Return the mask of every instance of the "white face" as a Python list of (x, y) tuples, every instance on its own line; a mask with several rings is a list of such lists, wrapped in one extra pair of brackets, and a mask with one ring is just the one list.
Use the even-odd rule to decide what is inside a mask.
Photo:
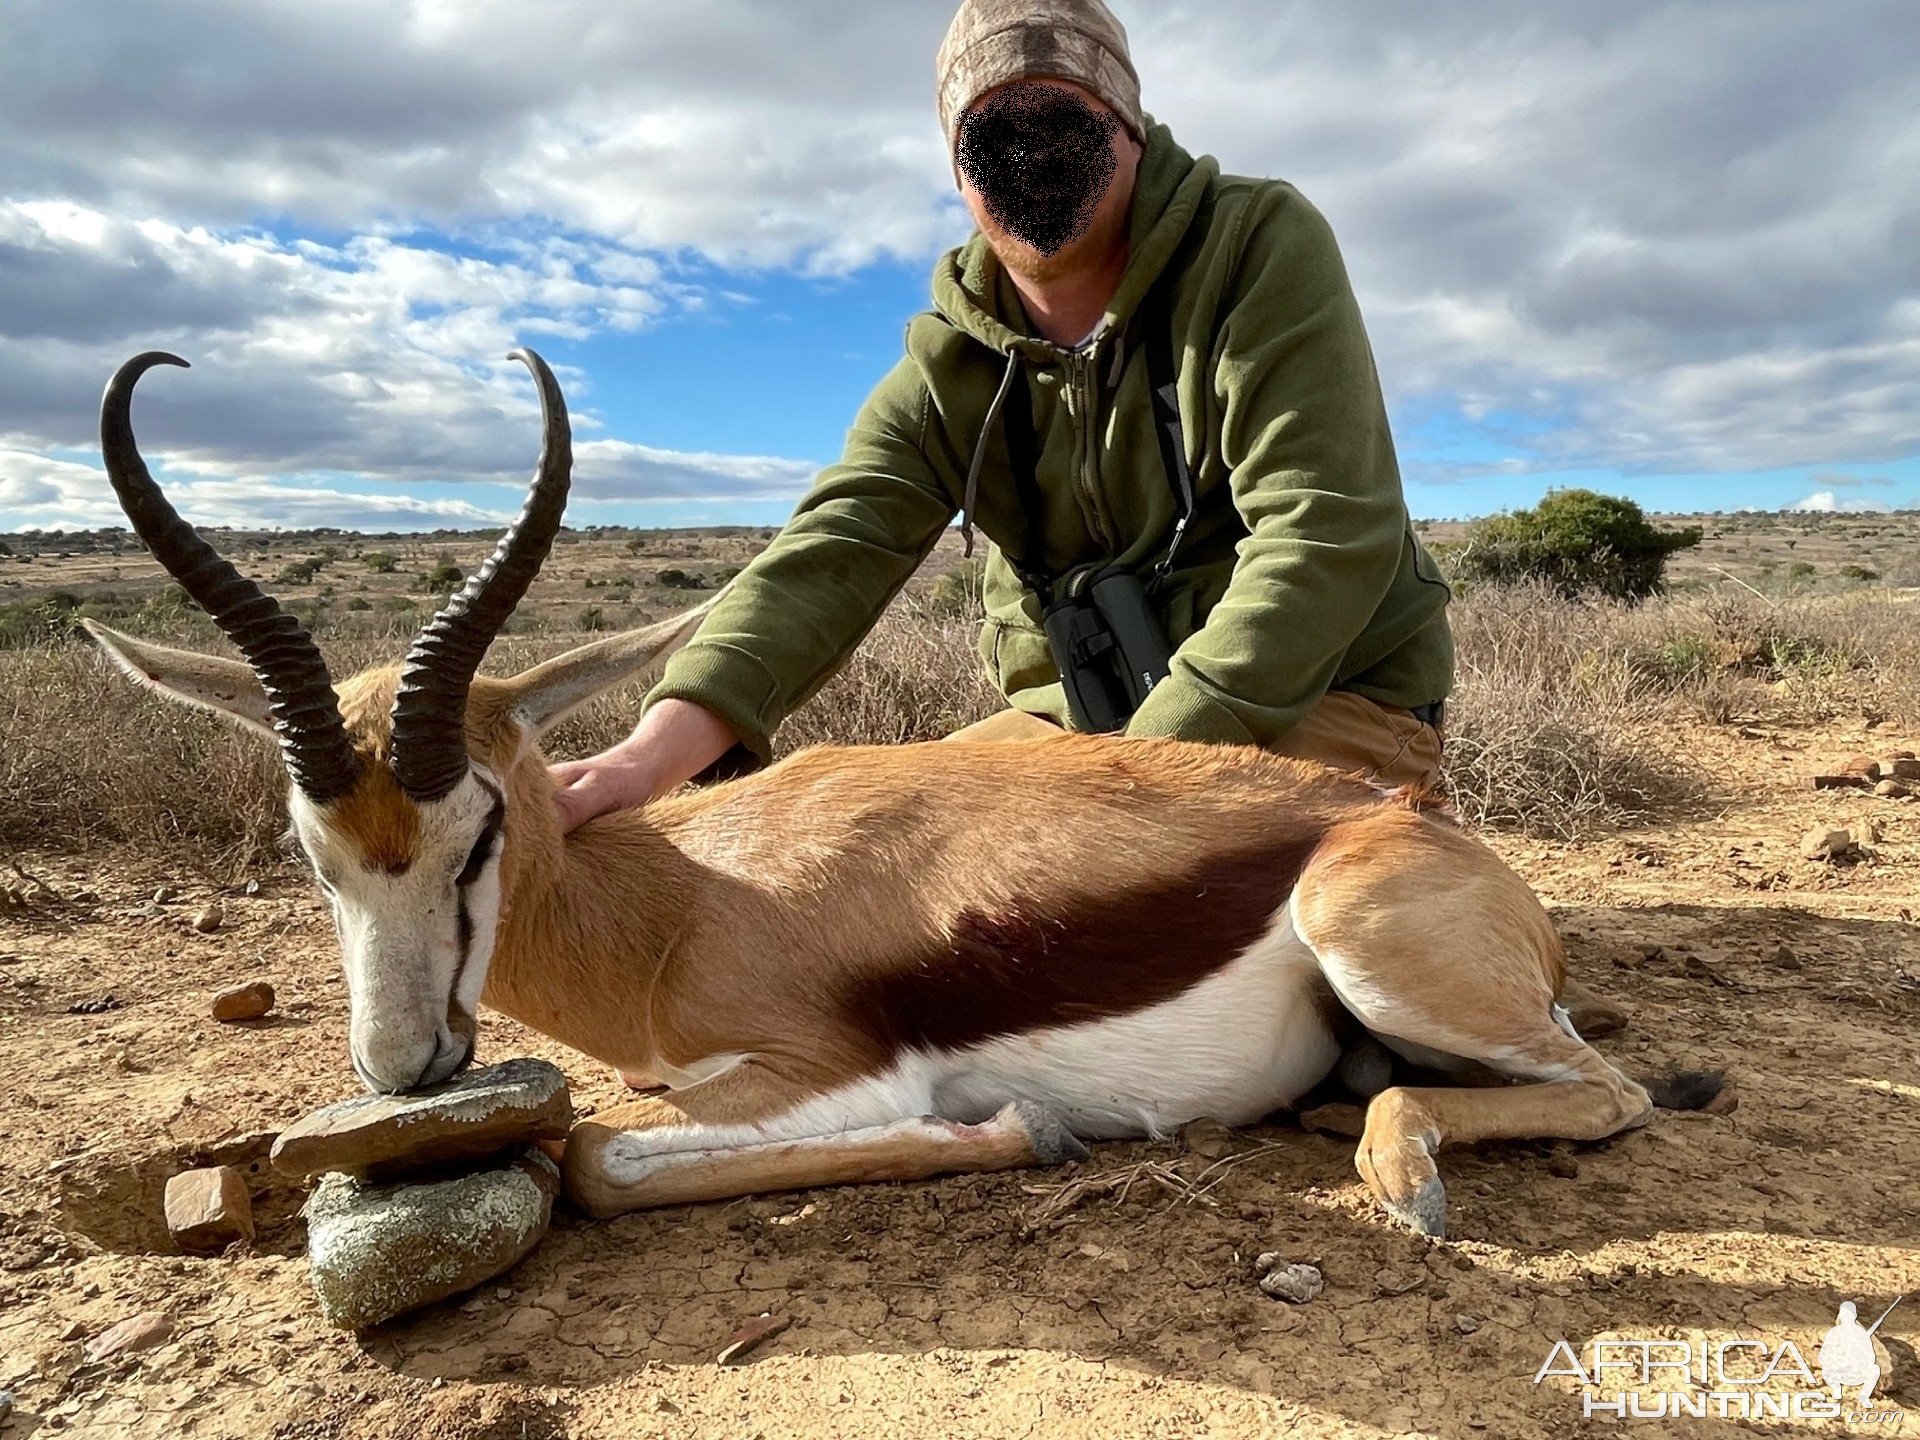
[(330, 819), (296, 790), (289, 800), (293, 824), (333, 911), (349, 989), (351, 1060), (361, 1081), (374, 1092), (399, 1092), (438, 1082), (456, 1073), (472, 1059), (477, 1008), (495, 943), (500, 907), (500, 856), (505, 805), (501, 784), (483, 768), (475, 766), (447, 798), (412, 807), (417, 823), (385, 831), (374, 841)]

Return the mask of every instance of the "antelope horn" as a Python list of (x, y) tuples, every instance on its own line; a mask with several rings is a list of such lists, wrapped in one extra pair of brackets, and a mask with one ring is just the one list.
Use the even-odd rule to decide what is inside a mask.
[(290, 776), (303, 795), (320, 804), (339, 797), (353, 786), (361, 766), (345, 730), (326, 663), (308, 632), (270, 596), (222, 557), (176, 511), (153, 479), (137, 448), (130, 419), (131, 394), (143, 373), (159, 364), (187, 367), (187, 361), (166, 352), (143, 352), (123, 364), (108, 383), (102, 401), (100, 424), (103, 461), (121, 506), (146, 547), (243, 654), (259, 677)]
[(532, 349), (520, 348), (509, 355), (527, 365), (538, 384), (544, 427), (543, 444), (537, 470), (522, 510), (485, 564), (425, 627), (408, 652), (392, 712), (392, 769), (404, 792), (419, 802), (442, 798), (456, 786), (469, 767), (464, 717), (471, 683), (489, 647), (537, 575), (559, 530), (570, 481), (571, 435), (564, 396), (546, 363)]

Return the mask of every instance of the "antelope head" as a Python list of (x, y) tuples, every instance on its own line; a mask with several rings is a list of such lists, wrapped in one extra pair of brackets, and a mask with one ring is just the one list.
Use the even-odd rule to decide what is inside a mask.
[(365, 1086), (377, 1092), (403, 1091), (446, 1079), (472, 1060), (478, 1006), (503, 909), (502, 855), (508, 803), (517, 797), (552, 806), (537, 740), (551, 725), (589, 698), (642, 673), (690, 634), (706, 607), (648, 628), (611, 637), (546, 661), (512, 680), (475, 679), (481, 660), (540, 569), (560, 527), (571, 471), (570, 425), (560, 387), (538, 354), (514, 351), (538, 382), (544, 426), (541, 458), (524, 507), (486, 563), (419, 633), (399, 667), (362, 672), (336, 690), (317, 645), (291, 614), (217, 553), (172, 507), (140, 458), (131, 428), (131, 392), (153, 366), (187, 364), (173, 355), (151, 351), (126, 362), (108, 384), (101, 411), (102, 453), (108, 476), (137, 534), (163, 566), (243, 654), (239, 660), (155, 646), (89, 621), (86, 627), (122, 671), (141, 686), (278, 741), (289, 779), (291, 825), (332, 911), (349, 985), (351, 1063)]

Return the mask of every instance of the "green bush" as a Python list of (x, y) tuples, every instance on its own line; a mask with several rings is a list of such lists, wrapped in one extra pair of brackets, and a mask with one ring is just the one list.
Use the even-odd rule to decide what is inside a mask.
[(1537, 580), (1570, 597), (1596, 594), (1633, 603), (1663, 591), (1666, 560), (1677, 551), (1698, 546), (1703, 536), (1699, 526), (1671, 532), (1654, 528), (1635, 502), (1582, 489), (1552, 491), (1535, 507), (1476, 521), (1470, 528), (1467, 542), (1452, 560), (1456, 577), (1469, 583), (1512, 585)]
[(659, 571), (656, 576), (657, 583), (668, 588), (688, 590), (701, 590), (707, 588), (706, 582), (702, 577), (674, 568), (667, 568)]
[(372, 551), (362, 556), (363, 561), (369, 570), (375, 573), (393, 573), (397, 567), (397, 558), (389, 552), (381, 551)]
[(934, 614), (945, 617), (975, 616), (980, 610), (985, 563), (978, 558), (965, 561), (938, 577), (929, 590), (927, 604)]
[(467, 577), (450, 555), (443, 553), (433, 569), (420, 577), (420, 588), (430, 594), (444, 594), (458, 590)]
[(575, 619), (575, 627), (583, 631), (596, 632), (608, 629), (609, 625), (601, 607), (595, 606), (586, 608), (579, 612)]
[(1880, 579), (1879, 573), (1865, 566), (1851, 563), (1841, 566), (1840, 573), (1844, 578), (1860, 582), (1870, 582)]

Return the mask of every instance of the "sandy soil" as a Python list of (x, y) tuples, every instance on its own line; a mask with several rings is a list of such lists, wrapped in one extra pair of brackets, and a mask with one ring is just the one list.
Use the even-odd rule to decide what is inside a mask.
[[(1811, 770), (1850, 753), (1916, 746), (1913, 736), (1724, 731), (1699, 736), (1695, 752), (1718, 797), (1716, 812), (1576, 847), (1497, 842), (1554, 906), (1576, 972), (1635, 1016), (1601, 1047), (1636, 1074), (1682, 1065), (1726, 1067), (1741, 1101), (1731, 1115), (1662, 1115), (1649, 1128), (1597, 1147), (1522, 1143), (1445, 1156), (1456, 1240), (1429, 1244), (1385, 1222), (1351, 1171), (1351, 1144), (1279, 1123), (1237, 1136), (1226, 1162), (1175, 1143), (1103, 1147), (1073, 1174), (1029, 1173), (779, 1196), (591, 1223), (566, 1214), (536, 1255), (493, 1287), (356, 1337), (321, 1327), (307, 1285), (297, 1196), (257, 1172), (260, 1242), (214, 1260), (168, 1255), (156, 1200), (167, 1173), (203, 1157), (258, 1163), (264, 1133), (352, 1089), (344, 1052), (345, 997), (323, 913), (296, 870), (262, 874), (259, 893), (224, 892), (225, 927), (196, 935), (188, 918), (216, 892), (160, 859), (22, 859), (49, 886), (27, 915), (0, 919), (0, 1386), (17, 1397), (3, 1436), (547, 1437), (1139, 1436), (1564, 1436), (1608, 1431), (1617, 1421), (1584, 1419), (1573, 1380), (1532, 1381), (1554, 1342), (1612, 1335), (1793, 1340), (1811, 1359), (1841, 1300), (1858, 1299), (1867, 1318), (1920, 1285), (1914, 1178), (1920, 1167), (1920, 805), (1803, 789)], [(1858, 1433), (1920, 1433), (1920, 1303), (1908, 1303), (1882, 1328), (1900, 1419)], [(617, 1087), (598, 1067), (492, 1016), (483, 1054), (542, 1053), (566, 1066), (583, 1106), (611, 1102)], [(1801, 830), (1870, 814), (1884, 827), (1870, 859), (1843, 868), (1800, 859)], [(84, 1341), (128, 1316), (161, 1308), (176, 1318), (174, 1339), (141, 1355), (87, 1364)], [(1327, 1290), (1305, 1307), (1268, 1300), (1252, 1282), (1252, 1257), (1269, 1249), (1322, 1267)], [(205, 1012), (213, 989), (260, 975), (281, 989), (277, 1018), (220, 1027)], [(793, 1323), (738, 1367), (712, 1361), (736, 1325), (765, 1311)], [(1675, 1420), (1656, 1428), (1679, 1436), (1771, 1433), (1738, 1420)], [(1210, 1189), (1185, 1201), (1154, 1178), (1205, 1173)], [(1032, 1228), (1063, 1182), (1089, 1181), (1051, 1223)], [(71, 1015), (69, 1005), (112, 995), (117, 1009)], [(1770, 1425), (1839, 1433), (1836, 1421)], [(162, 881), (184, 893), (150, 909)]]

